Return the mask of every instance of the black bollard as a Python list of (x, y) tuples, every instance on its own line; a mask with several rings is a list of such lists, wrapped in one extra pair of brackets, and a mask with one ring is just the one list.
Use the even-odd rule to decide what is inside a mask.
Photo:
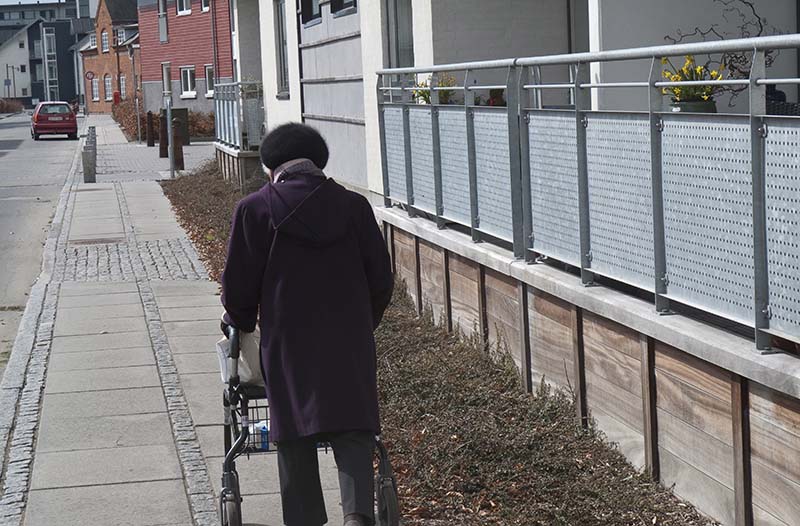
[(168, 127), (166, 115), (162, 113), (159, 119), (160, 123), (159, 134), (159, 158), (169, 158), (168, 145)]
[(182, 121), (177, 118), (173, 118), (172, 122), (173, 126), (174, 152), (173, 150), (174, 166), (175, 170), (184, 170), (185, 168), (183, 149), (183, 139), (179, 131)]
[(153, 114), (152, 111), (148, 111), (146, 115), (146, 142), (148, 147), (153, 147), (155, 144), (155, 134)]

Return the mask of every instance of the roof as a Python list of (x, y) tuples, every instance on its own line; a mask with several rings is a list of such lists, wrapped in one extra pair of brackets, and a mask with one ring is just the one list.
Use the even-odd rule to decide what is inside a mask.
[(111, 19), (114, 24), (126, 22), (138, 22), (138, 11), (137, 0), (103, 0), (109, 13)]
[(71, 18), (71, 30), (73, 35), (83, 34), (87, 34), (94, 31), (95, 26), (92, 18)]
[(91, 36), (87, 35), (82, 38), (75, 44), (70, 47), (70, 51), (82, 51), (86, 48), (88, 48)]
[[(0, 49), (1, 49), (10, 42), (12, 41), (16, 42), (16, 37), (21, 34), (27, 31), (27, 29), (41, 21), (41, 19), (37, 19), (21, 27), (15, 27), (13, 32), (4, 34), (0, 32)], [(26, 43), (27, 41), (27, 34), (26, 36)]]
[(127, 46), (138, 43), (139, 35), (138, 30), (136, 33), (132, 35), (128, 38), (122, 43), (119, 45), (123, 46)]

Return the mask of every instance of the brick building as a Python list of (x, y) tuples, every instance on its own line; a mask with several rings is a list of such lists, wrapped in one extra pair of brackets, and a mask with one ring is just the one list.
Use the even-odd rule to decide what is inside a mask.
[(173, 106), (177, 108), (187, 108), (193, 111), (213, 112), (214, 80), (231, 81), (233, 73), (230, 4), (228, 0), (138, 0), (140, 40), (142, 52), (142, 88), (144, 95), (145, 110), (158, 111), (162, 106), (163, 92), (168, 86), (172, 93)]
[(116, 92), (120, 100), (134, 97), (136, 87), (141, 76), (141, 66), (138, 31), (136, 0), (99, 0), (95, 23), (95, 32), (81, 51), (83, 59), (84, 80), (87, 110), (91, 113), (111, 113)]

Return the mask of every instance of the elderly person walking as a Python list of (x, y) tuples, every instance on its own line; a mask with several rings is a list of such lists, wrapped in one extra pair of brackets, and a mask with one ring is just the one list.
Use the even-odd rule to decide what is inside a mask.
[(317, 459), (317, 444), (322, 441), (331, 443), (338, 469), (345, 526), (368, 526), (374, 524), (374, 436), (379, 430), (374, 332), (390, 300), (393, 284), (389, 256), (369, 202), (362, 196), (346, 189), (323, 174), (329, 155), (326, 143), (315, 129), (293, 122), (279, 127), (267, 135), (261, 146), (261, 161), (270, 170), (272, 182), (242, 200), (236, 207), (222, 282), (222, 301), (227, 313), (224, 321), (246, 332), (253, 331), (258, 321), (261, 332), (261, 361), (271, 413), (270, 438), (278, 444), (279, 473), (284, 522), (288, 526), (320, 526), (327, 522)]

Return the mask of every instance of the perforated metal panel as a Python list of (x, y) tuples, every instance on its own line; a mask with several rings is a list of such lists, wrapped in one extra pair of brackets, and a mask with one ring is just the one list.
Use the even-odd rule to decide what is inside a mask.
[(420, 106), (409, 108), (409, 123), (411, 147), (414, 206), (419, 209), (435, 214), (435, 191), (431, 112), (430, 107)]
[(501, 239), (511, 241), (513, 237), (512, 217), (511, 186), (509, 151), (508, 117), (506, 112), (487, 108), (474, 108), (474, 119), (476, 156), (479, 229)]
[(754, 279), (750, 132), (747, 116), (665, 115), (662, 142), (664, 209), (668, 282), (668, 295), (678, 300), (725, 316), (745, 324), (753, 325), (753, 293)]
[(442, 198), (445, 217), (467, 226), (471, 225), (470, 216), (469, 174), (466, 127), (466, 115), (463, 107), (455, 107), (451, 108), (439, 107), (439, 121), (442, 177)]
[(389, 185), (389, 192), (392, 199), (396, 201), (407, 202), (406, 174), (402, 107), (388, 107), (383, 107), (384, 117), (387, 162)]
[(588, 115), (587, 138), (587, 158), (589, 182), (590, 220), (592, 262), (591, 267), (599, 273), (649, 290), (654, 290), (654, 251), (649, 119), (648, 115), (599, 113)]
[(766, 170), (766, 192), (767, 238), (770, 304), (773, 315), (769, 326), (800, 338), (800, 121), (787, 119), (768, 119), (768, 133), (765, 146)]
[(538, 252), (574, 265), (580, 265), (580, 237), (575, 116), (572, 112), (532, 111), (529, 115), (529, 139), (532, 213), (534, 242), (533, 247)]

